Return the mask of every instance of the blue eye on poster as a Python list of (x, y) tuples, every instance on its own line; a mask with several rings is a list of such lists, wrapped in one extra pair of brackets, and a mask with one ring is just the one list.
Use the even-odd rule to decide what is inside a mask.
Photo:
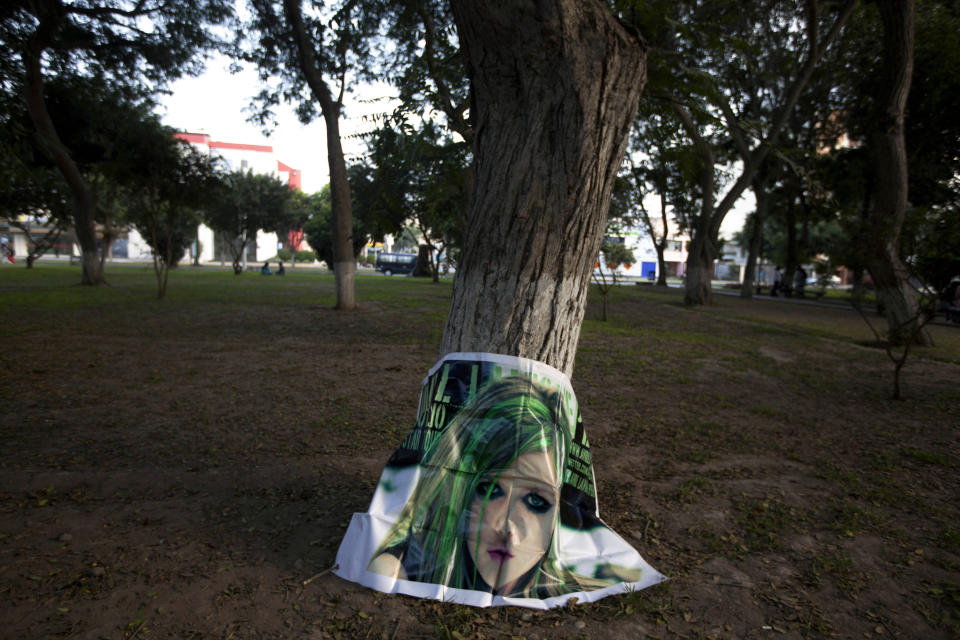
[(423, 382), (416, 424), (387, 463), (367, 514), (354, 514), (337, 556), (336, 575), (378, 590), (478, 606), (515, 605), (542, 609), (562, 605), (572, 596), (585, 603), (608, 595), (641, 589), (665, 580), (633, 548), (599, 519), (589, 443), (583, 430), (578, 405), (566, 375), (543, 363), (521, 358), (482, 353), (452, 353), (433, 367)]

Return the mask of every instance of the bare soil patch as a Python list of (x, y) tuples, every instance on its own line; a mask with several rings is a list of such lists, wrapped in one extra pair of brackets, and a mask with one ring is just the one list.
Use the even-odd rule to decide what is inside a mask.
[(857, 346), (845, 328), (831, 339), (820, 309), (796, 306), (744, 320), (752, 303), (719, 301), (717, 309), (686, 311), (672, 297), (617, 290), (602, 324), (597, 304), (588, 311), (573, 381), (592, 443), (602, 518), (671, 580), (649, 590), (557, 611), (481, 610), (376, 593), (327, 573), (352, 512), (365, 511), (383, 464), (413, 421), (421, 379), (435, 361), (450, 288), (402, 279), (359, 279), (360, 313), (329, 311), (330, 278), (297, 273), (267, 285), (251, 276), (207, 282), (205, 274), (174, 274), (169, 301), (153, 301), (149, 273), (120, 278), (88, 305), (77, 291), (66, 292), (2, 272), (3, 365), (0, 369), (0, 635), (13, 638), (676, 638), (954, 638), (960, 635), (960, 447), (960, 365), (918, 353), (904, 371), (905, 402), (889, 400), (891, 367), (882, 352)]

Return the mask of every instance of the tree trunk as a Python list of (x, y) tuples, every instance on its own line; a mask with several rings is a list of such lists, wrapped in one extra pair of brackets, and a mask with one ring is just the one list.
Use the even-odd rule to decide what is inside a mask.
[(656, 285), (657, 287), (667, 287), (666, 272), (666, 264), (664, 256), (666, 245), (669, 235), (669, 231), (665, 190), (658, 187), (660, 199), (661, 218), (663, 230), (662, 236), (659, 238), (654, 237), (654, 246), (657, 254), (658, 266), (658, 275)]
[(106, 261), (110, 254), (114, 241), (114, 237), (112, 233), (105, 231), (102, 236), (102, 240), (101, 244), (98, 248), (98, 253), (100, 261), (100, 270), (103, 272)]
[(756, 268), (762, 247), (764, 223), (769, 204), (769, 196), (765, 179), (758, 172), (758, 179), (754, 181), (753, 189), (756, 201), (756, 208), (752, 220), (752, 226), (747, 259), (741, 291), (741, 297), (752, 298), (753, 294)]
[(664, 256), (664, 247), (659, 244), (655, 244), (655, 248), (657, 253), (658, 267), (658, 274), (656, 284), (659, 287), (667, 287), (666, 272), (666, 264)]
[(323, 111), (327, 134), (328, 160), (330, 171), (331, 203), (333, 226), (332, 242), (333, 246), (333, 261), (336, 295), (336, 310), (354, 310), (357, 306), (355, 291), (356, 258), (353, 249), (353, 223), (351, 197), (346, 167), (339, 130), (339, 109), (329, 105)]
[(796, 228), (796, 212), (794, 199), (791, 197), (785, 209), (785, 224), (787, 233), (785, 262), (781, 281), (785, 297), (792, 297), (794, 277), (798, 264), (798, 242)]
[(713, 305), (712, 291), (713, 265), (717, 255), (717, 247), (710, 239), (708, 233), (694, 233), (689, 245), (687, 263), (684, 304), (688, 306)]
[(678, 115), (685, 130), (694, 142), (694, 149), (700, 164), (698, 168), (698, 179), (702, 198), (700, 212), (694, 221), (688, 249), (684, 302), (686, 306), (713, 305), (712, 291), (713, 262), (717, 255), (717, 235), (723, 214), (717, 220), (717, 232), (711, 232), (711, 225), (715, 217), (714, 202), (715, 179), (714, 174), (715, 157), (712, 146), (701, 134), (688, 111), (678, 104), (674, 103), (674, 112)]
[(626, 136), (645, 82), (645, 48), (639, 37), (627, 31), (599, 0), (529, 0), (507, 3), (473, 0), (452, 1), (472, 90), (472, 113), (474, 120), (475, 187), (449, 316), (441, 343), (441, 355), (455, 351), (492, 352), (535, 359), (571, 375), (593, 266), (602, 240), (613, 182), (626, 144)]
[(762, 225), (759, 214), (756, 210), (750, 218), (750, 235), (747, 258), (744, 267), (743, 277), (740, 292), (740, 297), (748, 299), (752, 299), (754, 292), (754, 283), (756, 275), (759, 250), (762, 243)]
[(441, 257), (445, 246), (444, 246), (434, 248), (435, 254), (431, 263), (432, 273), (432, 281), (435, 283), (439, 283), (439, 278), (441, 266)]
[(23, 61), (27, 71), (23, 92), (28, 112), (35, 129), (35, 136), (40, 148), (53, 162), (64, 178), (71, 192), (73, 221), (77, 241), (81, 248), (82, 285), (97, 285), (103, 282), (101, 263), (98, 256), (94, 222), (94, 201), (92, 189), (80, 171), (67, 148), (61, 141), (46, 106), (44, 99), (44, 82), (41, 67), (41, 52), (37, 50), (23, 56)]
[(427, 244), (418, 244), (418, 255), (412, 275), (414, 277), (431, 277), (434, 275), (431, 255), (432, 251), (431, 246)]
[(884, 308), (891, 342), (901, 344), (912, 339), (921, 344), (931, 344), (932, 340), (920, 323), (920, 312), (915, 293), (909, 284), (907, 270), (899, 258), (898, 241), (906, 210), (908, 177), (904, 130), (904, 112), (910, 88), (913, 64), (914, 0), (878, 0), (877, 4), (884, 27), (882, 63), (884, 78), (879, 88), (874, 117), (874, 128), (869, 141), (875, 192), (870, 213), (870, 236), (868, 266), (876, 287), (878, 301)]
[(339, 98), (334, 100), (312, 48), (312, 41), (304, 25), (301, 10), (301, 0), (284, 0), (284, 13), (292, 30), (297, 47), (300, 66), (313, 95), (320, 103), (326, 129), (328, 160), (330, 175), (331, 201), (333, 224), (332, 236), (333, 252), (333, 267), (337, 302), (335, 306), (336, 310), (352, 310), (356, 308), (355, 286), (356, 260), (353, 250), (353, 226), (351, 197), (339, 129), (339, 120), (342, 105), (343, 85)]

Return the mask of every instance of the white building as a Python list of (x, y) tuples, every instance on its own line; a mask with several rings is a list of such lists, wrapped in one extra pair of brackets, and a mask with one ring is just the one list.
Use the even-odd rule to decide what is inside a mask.
[[(218, 141), (212, 140), (208, 134), (201, 132), (185, 132), (175, 134), (176, 137), (191, 144), (203, 153), (220, 158), (228, 171), (249, 170), (258, 174), (271, 175), (285, 182), (291, 189), (300, 189), (302, 180), (301, 172), (278, 160), (272, 146)], [(251, 262), (262, 262), (275, 256), (281, 243), (276, 234), (258, 231), (257, 236), (249, 245), (246, 258)], [(214, 231), (202, 223), (198, 229), (198, 239), (200, 246), (199, 262), (230, 261), (222, 247), (218, 247)], [(137, 259), (145, 259), (151, 257), (151, 249), (135, 229), (131, 229), (125, 242), (119, 240), (113, 252), (114, 257)], [(282, 239), (289, 244), (289, 239)]]

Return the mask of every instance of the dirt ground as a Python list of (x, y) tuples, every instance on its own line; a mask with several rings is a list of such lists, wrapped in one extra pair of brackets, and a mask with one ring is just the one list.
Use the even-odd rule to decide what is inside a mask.
[[(905, 401), (890, 400), (890, 364), (883, 353), (845, 335), (865, 330), (848, 310), (722, 298), (715, 309), (684, 310), (675, 294), (646, 295), (639, 286), (617, 292), (605, 324), (591, 304), (573, 378), (592, 448), (602, 518), (670, 580), (649, 590), (548, 612), (510, 608), (478, 609), (376, 593), (328, 573), (352, 512), (365, 511), (384, 463), (413, 422), (420, 381), (435, 361), (450, 289), (407, 279), (359, 278), (360, 312), (332, 312), (330, 277), (297, 273), (265, 285), (248, 274), (235, 280), (173, 274), (167, 301), (152, 300), (149, 273), (113, 278), (114, 285), (94, 292), (5, 271), (0, 276), (3, 315), (0, 384), (0, 636), (12, 638), (612, 638), (960, 638), (960, 447), (960, 354), (920, 349), (904, 370)], [(936, 326), (941, 343), (954, 345), (960, 330)]]

